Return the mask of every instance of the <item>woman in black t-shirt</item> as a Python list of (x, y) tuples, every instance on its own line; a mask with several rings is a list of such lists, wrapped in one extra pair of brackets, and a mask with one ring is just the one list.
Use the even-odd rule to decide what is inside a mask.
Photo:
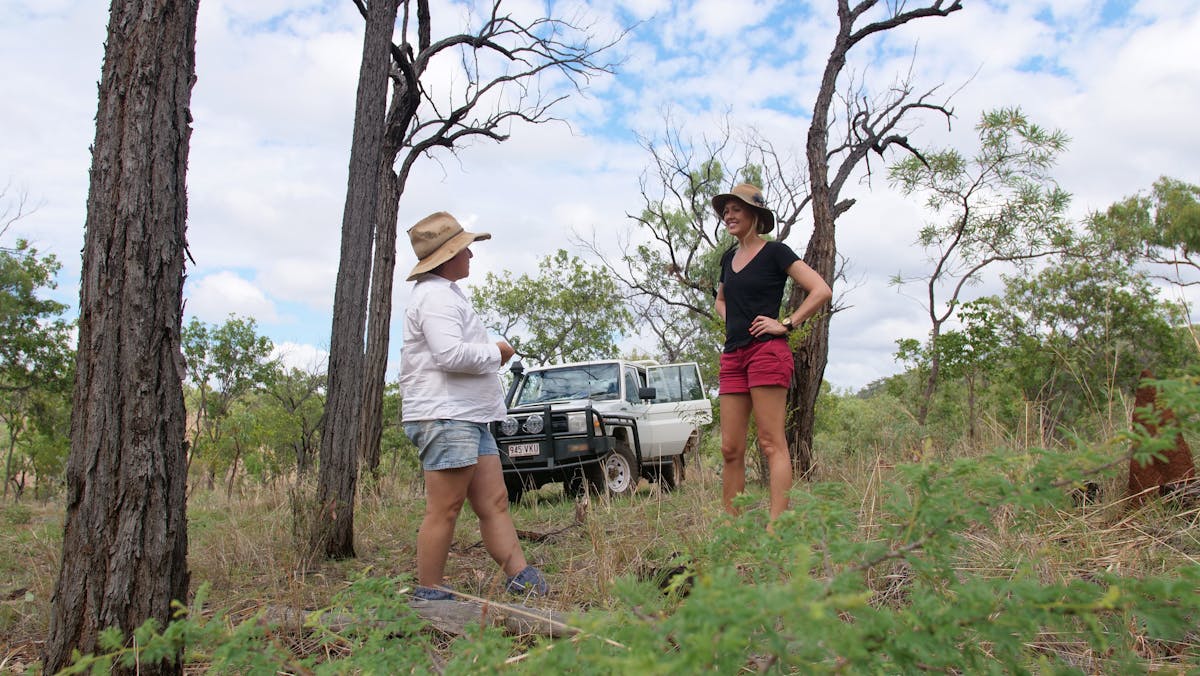
[[(832, 291), (826, 282), (785, 244), (761, 237), (774, 228), (774, 217), (758, 187), (745, 183), (712, 198), (712, 205), (738, 244), (723, 255), (715, 309), (726, 323), (726, 339), (720, 362), (720, 413), (723, 463), (722, 480), (723, 507), (734, 516), (733, 500), (745, 487), (745, 457), (750, 414), (754, 415), (758, 433), (758, 446), (767, 458), (769, 473), (769, 512), (772, 523), (787, 508), (792, 479), (791, 463), (785, 437), (785, 414), (787, 394), (795, 366), (786, 335), (814, 314), (832, 298)], [(805, 299), (795, 311), (779, 319), (784, 287), (789, 278), (807, 293)]]

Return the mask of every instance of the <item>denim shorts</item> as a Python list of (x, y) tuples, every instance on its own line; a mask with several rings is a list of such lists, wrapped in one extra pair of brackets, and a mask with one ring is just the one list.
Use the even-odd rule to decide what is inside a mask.
[(417, 447), (423, 470), (433, 471), (466, 467), (476, 465), (480, 456), (499, 455), (498, 446), (487, 424), (456, 420), (441, 419), (409, 422), (402, 423), (404, 431)]

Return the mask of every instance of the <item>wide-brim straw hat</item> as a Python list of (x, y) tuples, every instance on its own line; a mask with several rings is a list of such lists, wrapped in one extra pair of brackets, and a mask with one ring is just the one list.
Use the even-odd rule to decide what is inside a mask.
[(490, 239), (492, 234), (486, 232), (474, 233), (466, 231), (454, 217), (446, 212), (435, 212), (421, 220), (408, 230), (412, 248), (418, 259), (417, 265), (412, 269), (406, 281), (412, 281), (421, 274), (431, 271), (452, 258), (475, 241)]
[(730, 199), (737, 199), (751, 208), (758, 214), (757, 225), (757, 230), (761, 235), (774, 229), (775, 219), (774, 214), (766, 205), (766, 201), (761, 189), (754, 185), (747, 183), (741, 183), (733, 188), (727, 193), (719, 194), (713, 197), (711, 203), (717, 214), (718, 218), (723, 218), (723, 210), (726, 202)]

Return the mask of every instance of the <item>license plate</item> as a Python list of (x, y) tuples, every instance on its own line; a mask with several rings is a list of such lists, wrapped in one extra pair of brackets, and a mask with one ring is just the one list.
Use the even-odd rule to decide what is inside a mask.
[(508, 447), (507, 453), (510, 458), (517, 457), (524, 457), (535, 456), (540, 453), (540, 444), (536, 442), (528, 443), (513, 444)]

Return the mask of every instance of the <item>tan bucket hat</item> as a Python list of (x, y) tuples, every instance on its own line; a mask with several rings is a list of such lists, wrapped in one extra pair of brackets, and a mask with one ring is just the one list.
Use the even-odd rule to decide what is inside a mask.
[(766, 205), (766, 201), (761, 189), (754, 185), (747, 183), (741, 183), (733, 188), (727, 193), (719, 194), (713, 197), (711, 202), (717, 214), (718, 218), (722, 218), (725, 203), (730, 199), (737, 199), (753, 209), (758, 213), (757, 226), (757, 231), (761, 234), (767, 233), (773, 229), (775, 222), (774, 214)]
[(453, 216), (443, 211), (434, 213), (422, 219), (408, 230), (412, 248), (418, 259), (418, 263), (409, 274), (406, 281), (413, 281), (417, 276), (430, 271), (452, 258), (465, 248), (475, 241), (490, 239), (491, 233), (473, 233), (466, 231)]

